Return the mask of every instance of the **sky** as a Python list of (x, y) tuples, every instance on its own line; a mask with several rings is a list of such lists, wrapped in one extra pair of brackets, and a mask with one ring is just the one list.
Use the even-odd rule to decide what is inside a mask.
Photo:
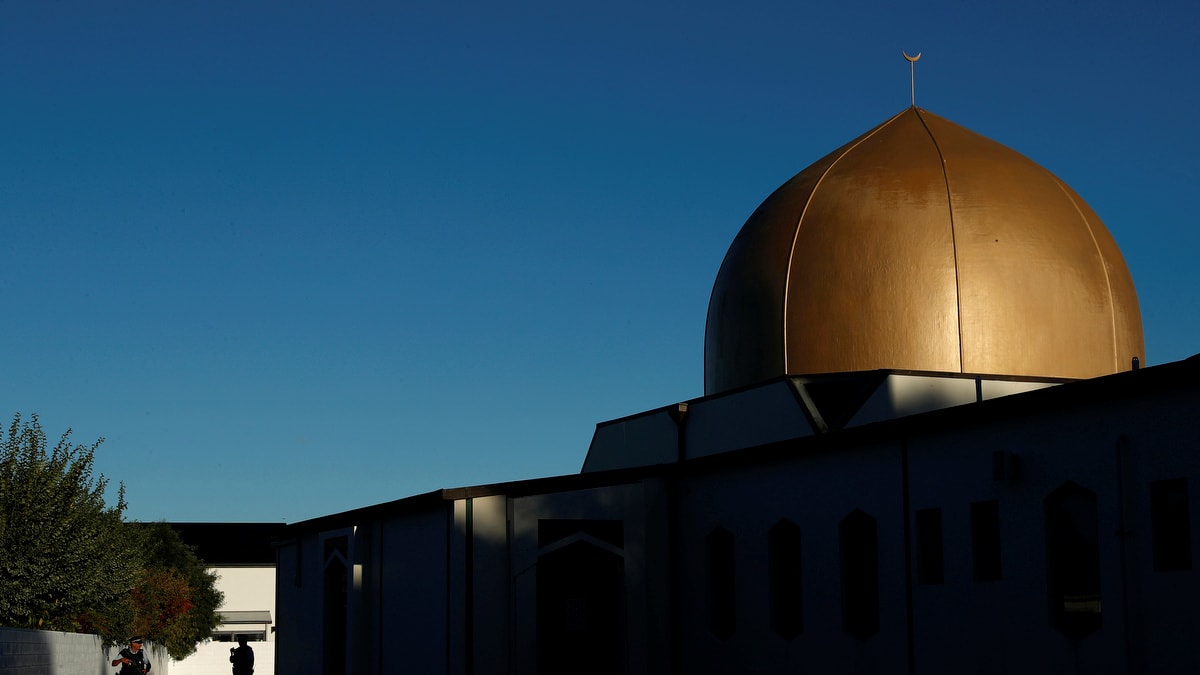
[(294, 522), (433, 490), (579, 472), (596, 423), (703, 395), (703, 333), (709, 295), (724, 252), (755, 207), (792, 174), (910, 105), (909, 54), (921, 53), (915, 73), (916, 104), (1029, 156), (1074, 187), (1102, 218), (1126, 256), (1141, 302), (1149, 365), (1200, 353), (1196, 200), (1200, 151), (1200, 3), (1025, 0), (892, 3), (616, 0), (601, 3), (436, 1), (335, 2), (0, 1), (0, 414), (38, 415), (48, 434), (88, 445), (102, 436), (94, 470), (126, 488), (127, 518), (146, 521)]

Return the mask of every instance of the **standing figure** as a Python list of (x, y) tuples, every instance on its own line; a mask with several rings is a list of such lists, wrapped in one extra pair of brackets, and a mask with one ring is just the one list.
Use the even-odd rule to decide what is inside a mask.
[(121, 650), (116, 658), (111, 662), (111, 666), (122, 666), (117, 675), (144, 675), (151, 670), (151, 663), (147, 655), (142, 649), (142, 638), (139, 636), (130, 638), (130, 646)]
[(229, 659), (232, 664), (232, 671), (233, 675), (253, 675), (254, 657), (253, 649), (247, 645), (247, 638), (243, 635), (238, 635), (237, 640), (239, 647), (230, 649), (231, 654)]

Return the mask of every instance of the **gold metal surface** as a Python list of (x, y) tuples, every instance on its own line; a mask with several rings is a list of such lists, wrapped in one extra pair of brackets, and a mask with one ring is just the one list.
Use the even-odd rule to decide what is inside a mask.
[(736, 236), (718, 274), (710, 302), (705, 341), (705, 393), (725, 391), (784, 374), (798, 375), (888, 368), (970, 373), (1085, 378), (1128, 369), (1134, 356), (1145, 362), (1140, 312), (1131, 277), (1115, 242), (1094, 212), (1062, 181), (1023, 155), (915, 106), (897, 115), (797, 174), (763, 202)]

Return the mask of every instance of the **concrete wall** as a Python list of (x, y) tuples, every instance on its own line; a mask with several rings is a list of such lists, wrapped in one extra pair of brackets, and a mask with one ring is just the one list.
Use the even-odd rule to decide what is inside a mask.
[[(246, 611), (269, 611), (274, 622), (275, 617), (275, 581), (276, 571), (274, 565), (264, 566), (215, 567), (210, 569), (217, 574), (216, 589), (224, 593), (224, 601), (218, 610), (223, 612)], [(264, 631), (267, 642), (274, 642), (274, 623), (268, 624), (221, 624), (216, 631), (222, 633), (231, 633)], [(262, 671), (256, 666), (256, 675)]]
[[(197, 651), (182, 661), (172, 661), (170, 675), (217, 675), (231, 672), (231, 665), (229, 661), (230, 649), (236, 647), (236, 643), (220, 642), (209, 642), (198, 646)], [(254, 650), (255, 660), (255, 675), (272, 675), (275, 671), (275, 658), (274, 643), (253, 641), (246, 643)], [(152, 675), (160, 672), (156, 662)]]
[[(270, 611), (274, 620), (275, 600), (275, 566), (216, 567), (211, 570), (217, 574), (216, 588), (224, 594), (224, 602), (218, 610), (223, 611)], [(267, 626), (267, 641), (273, 641), (271, 626)], [(231, 625), (224, 628), (236, 631), (236, 626)]]
[[(98, 636), (87, 634), (78, 634), (10, 628), (0, 628), (0, 675), (110, 675), (114, 670), (109, 664), (121, 648), (106, 648)], [(169, 660), (160, 650), (148, 648), (154, 674), (165, 675), (171, 672)]]

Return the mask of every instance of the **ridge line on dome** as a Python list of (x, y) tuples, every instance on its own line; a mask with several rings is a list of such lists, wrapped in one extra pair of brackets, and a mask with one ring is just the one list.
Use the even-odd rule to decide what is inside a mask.
[(921, 110), (914, 105), (913, 109), (934, 146), (938, 156), (944, 185), (946, 192), (954, 266), (956, 319), (956, 327), (958, 338), (959, 372), (965, 372), (965, 350), (962, 329), (963, 322), (959, 262), (955, 216), (945, 158), (939, 143), (923, 116)]
[(786, 375), (789, 371), (788, 327), (787, 314), (791, 285), (791, 274), (799, 232), (810, 205), (814, 196), (830, 171), (844, 158), (850, 153), (913, 108), (908, 108), (894, 115), (859, 138), (828, 165), (814, 184), (806, 198), (793, 233), (792, 241), (790, 245), (784, 277), (784, 287), (782, 297), (782, 313), (783, 321), (781, 321), (783, 356), (783, 371)]
[[(1043, 168), (1057, 186), (1067, 198), (1083, 223), (1088, 233), (1100, 262), (1104, 275), (1110, 322), (1110, 335), (1112, 343), (1112, 353), (1114, 372), (1120, 372), (1123, 368), (1118, 351), (1117, 338), (1116, 311), (1112, 283), (1108, 261), (1105, 256), (1096, 237), (1095, 231), (1090, 220), (1080, 207), (1072, 192), (1058, 176), (1048, 170)], [(1144, 360), (1144, 354), (1140, 355)]]

